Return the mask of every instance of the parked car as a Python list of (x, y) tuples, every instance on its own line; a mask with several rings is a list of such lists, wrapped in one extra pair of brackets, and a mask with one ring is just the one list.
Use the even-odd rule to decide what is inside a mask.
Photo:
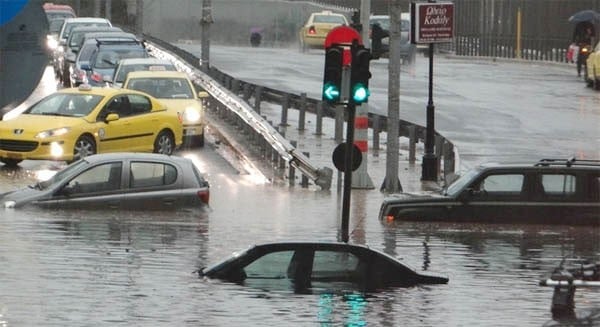
[[(400, 23), (401, 31), (399, 49), (401, 59), (407, 63), (413, 63), (416, 55), (416, 46), (410, 42), (410, 18), (402, 14)], [(381, 40), (381, 51), (380, 55), (385, 58), (389, 57), (389, 37), (390, 19), (389, 15), (372, 15), (369, 20), (370, 28), (370, 37), (373, 38), (373, 33), (374, 25), (379, 25), (385, 36)]]
[(86, 71), (88, 83), (93, 86), (106, 86), (113, 76), (115, 68), (120, 60), (130, 58), (148, 58), (149, 54), (144, 45), (141, 41), (128, 39), (113, 39), (103, 38), (97, 40), (97, 47), (87, 64), (81, 63), (81, 69)]
[(584, 73), (584, 77), (587, 85), (597, 90), (600, 90), (600, 41), (598, 41), (593, 51), (589, 55), (587, 59), (586, 65), (587, 69)]
[(138, 58), (124, 59), (120, 60), (114, 72), (110, 82), (113, 87), (121, 87), (128, 73), (136, 71), (177, 71), (177, 69), (171, 61), (167, 60), (149, 57), (150, 58)]
[(209, 204), (210, 184), (190, 159), (181, 157), (158, 154), (128, 153), (111, 153), (88, 156), (59, 171), (51, 178), (22, 189), (0, 194), (0, 204), (6, 208), (12, 208), (30, 205), (49, 208), (108, 209), (177, 210), (185, 208), (201, 208)]
[(365, 246), (331, 242), (281, 242), (255, 245), (243, 251), (235, 253), (230, 257), (212, 266), (198, 270), (201, 277), (220, 279), (256, 288), (265, 289), (290, 290), (301, 293), (315, 292), (320, 289), (333, 290), (365, 290), (370, 291), (392, 286), (413, 286), (419, 284), (448, 284), (449, 278), (432, 274), (419, 273), (393, 257)]
[(23, 160), (54, 160), (71, 162), (92, 154), (100, 153), (133, 151), (172, 154), (176, 147), (181, 145), (182, 126), (180, 114), (169, 111), (156, 99), (147, 94), (129, 89), (93, 88), (86, 84), (76, 88), (63, 89), (45, 97), (13, 119), (0, 121), (0, 162), (10, 166), (16, 165)]
[(114, 32), (123, 32), (121, 28), (109, 26), (84, 26), (80, 27), (75, 27), (71, 32), (64, 47), (64, 58), (63, 71), (61, 75), (64, 80), (61, 81), (65, 87), (72, 87), (77, 85), (71, 84), (71, 79), (70, 75), (73, 70), (73, 66), (78, 52), (83, 43), (86, 34), (101, 32), (111, 33)]
[(534, 164), (484, 164), (469, 171), (440, 192), (427, 194), (421, 193), (416, 194), (404, 193), (386, 198), (381, 205), (379, 219), (394, 220), (508, 223), (562, 224), (569, 225), (600, 225), (600, 160), (582, 160), (572, 159), (544, 159)]
[(77, 17), (73, 18), (66, 18), (57, 37), (58, 45), (53, 53), (53, 65), (56, 76), (61, 80), (63, 80), (62, 74), (64, 71), (64, 56), (66, 48), (66, 42), (73, 28), (84, 26), (112, 26), (111, 22), (105, 18), (89, 17)]
[(186, 146), (194, 146), (203, 147), (205, 142), (204, 129), (206, 124), (205, 119), (204, 106), (201, 100), (208, 97), (208, 93), (204, 91), (196, 92), (193, 84), (188, 77), (186, 73), (174, 71), (137, 71), (128, 73), (122, 87), (136, 90), (147, 93), (163, 102), (169, 110), (183, 113), (183, 144)]
[(323, 48), (325, 39), (328, 33), (335, 27), (343, 25), (348, 25), (348, 21), (344, 15), (325, 10), (326, 11), (312, 13), (309, 17), (305, 25), (300, 28), (299, 35), (300, 49), (304, 51), (309, 48)]

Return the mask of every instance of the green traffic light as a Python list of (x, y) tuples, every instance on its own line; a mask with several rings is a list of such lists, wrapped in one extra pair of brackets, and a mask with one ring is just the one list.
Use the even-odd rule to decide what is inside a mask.
[(352, 98), (354, 102), (354, 103), (359, 104), (366, 102), (370, 94), (368, 88), (364, 86), (365, 85), (359, 83), (353, 87), (352, 94)]
[(331, 101), (337, 101), (340, 97), (340, 92), (336, 85), (329, 83), (328, 83), (324, 85), (323, 92), (323, 96), (326, 100)]

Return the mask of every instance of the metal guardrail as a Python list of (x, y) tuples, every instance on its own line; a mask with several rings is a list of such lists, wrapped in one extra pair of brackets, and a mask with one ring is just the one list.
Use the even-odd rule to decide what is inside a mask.
[[(232, 110), (236, 110), (245, 114), (247, 123), (253, 123), (260, 118), (260, 112), (255, 112), (260, 106), (260, 101), (279, 104), (286, 110), (290, 108), (307, 111), (321, 117), (336, 118), (336, 110), (323, 101), (308, 97), (304, 94), (294, 94), (236, 79), (214, 67), (210, 68), (207, 75), (201, 68), (199, 58), (185, 50), (165, 41), (155, 38), (150, 35), (144, 35), (145, 39), (170, 52), (195, 69), (195, 75), (200, 86), (204, 88), (215, 97), (224, 95), (227, 105), (233, 105)], [(454, 144), (440, 134), (436, 132), (435, 148), (438, 161), (438, 170), (443, 171), (441, 175), (446, 183), (450, 182), (455, 178), (459, 162), (458, 152)], [(295, 155), (297, 159), (289, 162), (297, 165), (302, 171), (317, 182), (319, 172), (326, 175), (325, 171), (313, 168), (307, 168), (309, 161), (307, 157), (300, 154), (273, 128), (267, 128), (262, 118), (262, 133), (269, 142), (286, 142), (284, 147), (279, 146), (278, 152), (283, 148), (286, 153)], [(415, 144), (425, 140), (426, 128), (422, 126), (403, 120), (398, 120), (399, 137), (405, 137), (409, 139), (409, 161), (415, 161)], [(387, 131), (388, 123), (387, 116), (372, 113), (368, 113), (368, 126), (373, 129), (374, 144), (379, 144), (379, 133)], [(256, 103), (254, 110), (246, 103), (253, 96)], [(239, 95), (245, 101), (240, 101)], [(317, 126), (321, 125), (317, 121)], [(273, 136), (275, 133), (278, 137)]]

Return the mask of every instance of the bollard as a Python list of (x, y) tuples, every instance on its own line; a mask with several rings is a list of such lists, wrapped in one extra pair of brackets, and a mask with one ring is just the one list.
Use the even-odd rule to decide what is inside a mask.
[(237, 79), (233, 78), (232, 81), (232, 93), (236, 95), (236, 97), (239, 93), (240, 89), (240, 81)]
[(408, 125), (409, 139), (409, 162), (413, 164), (416, 160), (416, 144), (417, 142), (416, 127), (413, 125), (409, 126)]
[(304, 93), (301, 93), (299, 113), (299, 117), (298, 130), (300, 131), (304, 131), (305, 129), (305, 120), (307, 104), (307, 94), (303, 92)]
[(317, 103), (316, 110), (316, 130), (315, 135), (322, 135), (322, 126), (323, 112), (323, 108), (324, 104), (322, 101), (318, 101)]
[(246, 82), (243, 86), (243, 100), (247, 102), (248, 102), (249, 99), (251, 95), (251, 85), (247, 83)]
[(447, 141), (444, 144), (444, 149), (443, 153), (444, 161), (444, 180), (447, 180), (447, 176), (454, 174), (455, 170), (454, 159), (455, 161), (454, 154), (453, 144)]
[(257, 86), (255, 89), (255, 93), (254, 95), (255, 101), (254, 109), (259, 115), (261, 111), (261, 100), (263, 89), (263, 87), (262, 86)]
[[(301, 187), (306, 188), (309, 186), (309, 181), (308, 177), (304, 174), (302, 174), (301, 183)], [(309, 152), (303, 152), (304, 155), (308, 158), (310, 158), (310, 156)]]
[(436, 161), (437, 172), (438, 180), (440, 175), (441, 177), (440, 171), (441, 173), (441, 158), (443, 153), (442, 151), (443, 149), (444, 137), (436, 133), (435, 138), (435, 146), (434, 150), (436, 157), (437, 163)]
[(290, 101), (289, 94), (287, 93), (286, 92), (282, 100), (281, 107), (282, 105), (281, 121), (280, 125), (283, 126), (289, 126), (287, 123), (288, 113)]

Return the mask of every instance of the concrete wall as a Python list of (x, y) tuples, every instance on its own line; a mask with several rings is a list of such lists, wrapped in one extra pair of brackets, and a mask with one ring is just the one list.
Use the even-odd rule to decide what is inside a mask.
[[(247, 45), (249, 41), (250, 29), (257, 27), (263, 29), (263, 45), (286, 46), (298, 43), (298, 31), (312, 12), (319, 11), (326, 9), (345, 14), (349, 18), (351, 14), (351, 8), (333, 7), (312, 4), (308, 2), (298, 1), (291, 2), (278, 0), (212, 0), (212, 14), (214, 22), (211, 26), (211, 42), (239, 45)], [(165, 40), (173, 41), (180, 39), (200, 40), (200, 27), (199, 23), (202, 7), (202, 0), (144, 0), (143, 6), (144, 12), (144, 32)]]

